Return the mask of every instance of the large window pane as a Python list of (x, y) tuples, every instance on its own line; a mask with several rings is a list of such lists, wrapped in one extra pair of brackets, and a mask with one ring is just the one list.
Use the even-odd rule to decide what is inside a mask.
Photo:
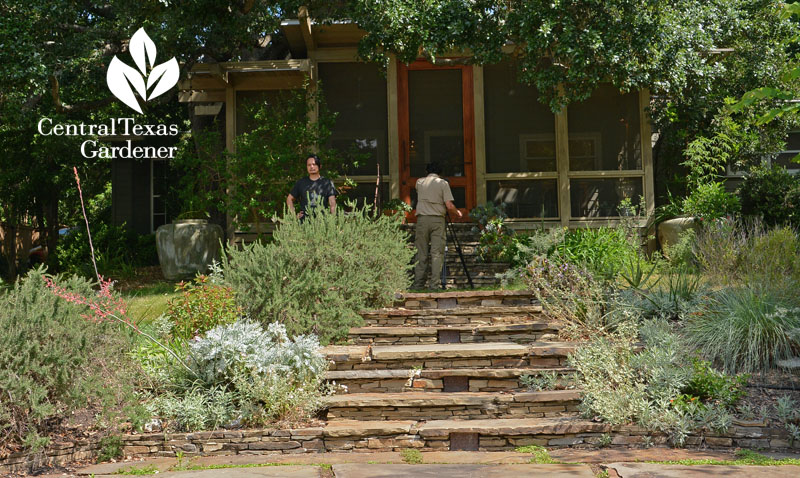
[(782, 166), (790, 170), (796, 170), (800, 169), (800, 163), (792, 161), (800, 152), (800, 131), (794, 131), (789, 133), (785, 150), (778, 155), (774, 163)]
[(638, 96), (636, 92), (621, 94), (613, 86), (605, 85), (597, 89), (590, 98), (582, 102), (569, 105), (568, 118), (570, 166), (570, 171), (625, 170), (642, 170)]
[(506, 211), (510, 218), (558, 218), (558, 198), (557, 181), (553, 179), (545, 179), (543, 180), (513, 180), (487, 181), (487, 198), (497, 204), (506, 203)]
[(462, 73), (460, 69), (448, 69), (444, 70), (412, 70), (408, 72), (409, 110), (409, 152), (410, 174), (413, 178), (426, 176), (425, 165), (433, 161), (438, 162), (442, 167), (444, 177), (464, 176), (464, 148), (462, 106)]
[(634, 205), (639, 205), (643, 191), (642, 178), (604, 178), (602, 179), (571, 179), (570, 184), (571, 210), (572, 217), (609, 217), (620, 216), (618, 208), (622, 200), (630, 198)]
[(319, 63), (319, 73), (324, 97), (328, 108), (337, 115), (329, 146), (344, 152), (349, 150), (361, 153), (366, 156), (359, 165), (349, 169), (347, 173), (353, 175), (375, 175), (379, 162), (382, 176), (388, 174), (388, 153), (386, 81), (375, 64), (354, 63)]
[(517, 82), (517, 67), (513, 62), (505, 61), (500, 63), (484, 66), (484, 96), (486, 151), (486, 168), (489, 173), (510, 172), (525, 172), (556, 171), (554, 124), (554, 116), (548, 107), (538, 101), (538, 94), (535, 88)]

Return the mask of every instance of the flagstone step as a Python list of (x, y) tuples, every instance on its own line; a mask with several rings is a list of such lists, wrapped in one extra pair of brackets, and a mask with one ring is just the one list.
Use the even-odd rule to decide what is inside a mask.
[(329, 396), (324, 399), (328, 422), (336, 419), (357, 420), (394, 420), (415, 419), (419, 420), (496, 418), (513, 417), (552, 417), (577, 415), (580, 391), (573, 390), (502, 393), (488, 392), (429, 393), (423, 392), (388, 393), (359, 393)]
[(332, 362), (329, 369), (333, 371), (379, 369), (403, 369), (420, 368), (424, 369), (485, 368), (549, 368), (566, 366), (567, 356), (582, 344), (574, 342), (537, 342), (525, 345), (505, 342), (486, 342), (484, 343), (466, 343), (372, 346), (352, 345), (323, 347), (322, 352), (326, 358)]
[(453, 325), (482, 324), (489, 325), (493, 324), (526, 323), (537, 319), (541, 320), (542, 308), (538, 305), (520, 305), (518, 306), (479, 306), (417, 309), (397, 308), (387, 308), (360, 312), (366, 326), (446, 326)]
[(437, 292), (427, 293), (401, 293), (396, 295), (394, 306), (409, 309), (444, 309), (483, 306), (509, 306), (530, 305), (536, 302), (534, 292), (527, 290), (472, 290), (468, 291)]
[(433, 393), (438, 392), (462, 391), (477, 392), (495, 392), (525, 389), (524, 385), (519, 378), (525, 375), (537, 376), (545, 372), (555, 373), (560, 376), (573, 373), (574, 369), (566, 367), (545, 369), (541, 368), (475, 369), (444, 369), (436, 370), (414, 369), (395, 369), (330, 371), (325, 374), (326, 381), (339, 387), (339, 393), (395, 392), (412, 391)]
[(557, 324), (545, 322), (532, 322), (528, 323), (488, 325), (462, 325), (423, 327), (404, 326), (396, 327), (364, 327), (350, 328), (347, 341), (352, 344), (398, 345), (404, 344), (493, 342), (510, 342), (523, 344), (532, 342), (556, 339), (561, 326)]

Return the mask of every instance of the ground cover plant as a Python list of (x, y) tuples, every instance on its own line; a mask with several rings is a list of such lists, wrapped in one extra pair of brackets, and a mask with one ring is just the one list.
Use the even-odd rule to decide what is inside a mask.
[(389, 305), (395, 292), (407, 289), (410, 284), (407, 272), (414, 252), (407, 247), (407, 234), (401, 230), (397, 221), (387, 215), (373, 218), (370, 209), (364, 207), (345, 213), (340, 209), (334, 214), (323, 213), (311, 215), (302, 223), (291, 215), (280, 219), (271, 243), (253, 243), (240, 250), (231, 249), (223, 262), (225, 283), (234, 290), (238, 302), (248, 316), (265, 324), (275, 322), (283, 324), (290, 335), (315, 333), (323, 344), (344, 336), (349, 328), (362, 322), (359, 310)]

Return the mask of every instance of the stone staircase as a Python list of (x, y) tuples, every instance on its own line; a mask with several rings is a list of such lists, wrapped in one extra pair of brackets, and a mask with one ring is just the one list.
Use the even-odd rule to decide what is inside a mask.
[(567, 357), (580, 343), (558, 341), (559, 325), (546, 319), (530, 291), (463, 291), (456, 292), (409, 294), (399, 297), (394, 307), (364, 312), (365, 327), (351, 328), (347, 345), (325, 346), (324, 353), (332, 364), (325, 378), (339, 389), (339, 393), (326, 398), (326, 430), (336, 430), (341, 441), (359, 450), (359, 440), (365, 449), (391, 449), (409, 447), (458, 450), (504, 450), (531, 444), (560, 446), (597, 442), (607, 426), (578, 418), (579, 390), (527, 391), (520, 377), (547, 373), (564, 374), (572, 372), (567, 365)]

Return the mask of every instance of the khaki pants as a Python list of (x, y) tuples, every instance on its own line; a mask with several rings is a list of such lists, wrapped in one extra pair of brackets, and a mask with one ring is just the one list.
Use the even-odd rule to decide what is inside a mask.
[(415, 244), (417, 251), (417, 261), (413, 288), (418, 289), (426, 288), (426, 275), (430, 255), (431, 269), (431, 276), (427, 288), (434, 289), (441, 289), (441, 275), (444, 259), (444, 253), (446, 238), (446, 231), (445, 218), (441, 216), (433, 216), (423, 215), (417, 217)]

